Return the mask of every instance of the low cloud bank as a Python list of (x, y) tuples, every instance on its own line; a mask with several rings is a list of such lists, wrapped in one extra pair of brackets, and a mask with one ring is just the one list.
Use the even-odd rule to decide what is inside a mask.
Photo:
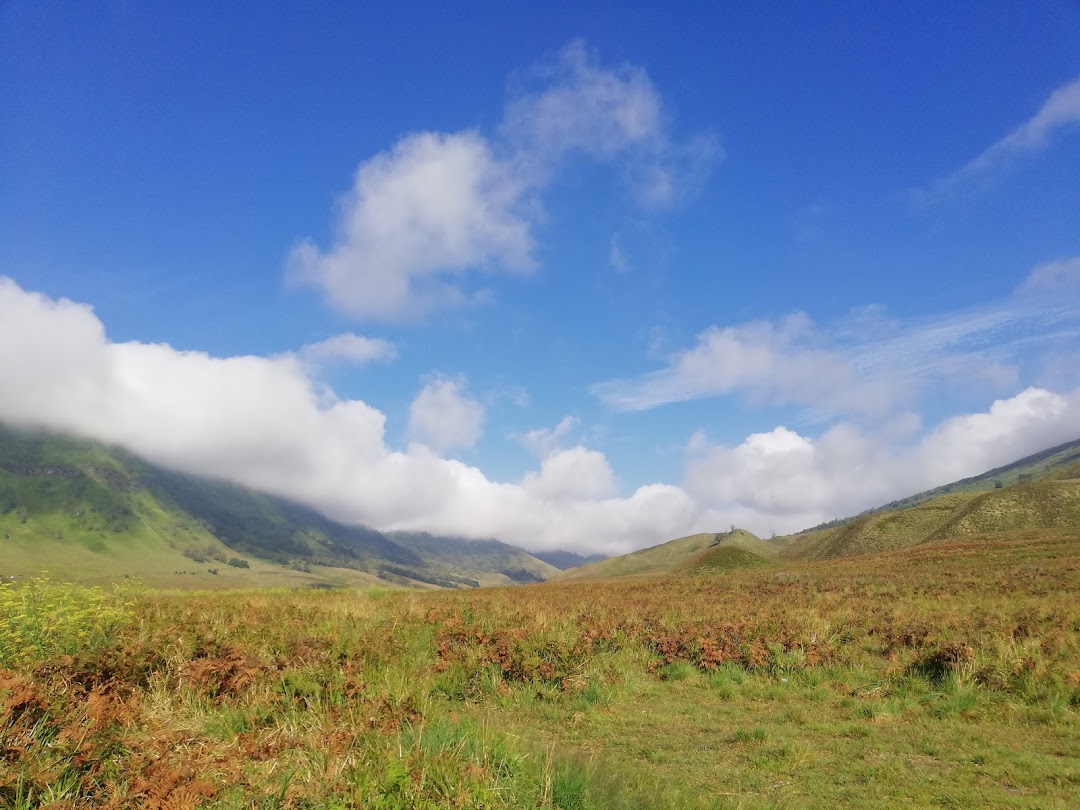
[[(218, 357), (159, 344), (109, 342), (104, 326), (89, 306), (24, 290), (12, 280), (0, 277), (0, 419), (11, 424), (60, 430), (114, 444), (174, 469), (222, 478), (308, 503), (337, 519), (385, 529), (419, 529), (478, 537), (495, 537), (529, 548), (620, 553), (684, 534), (738, 524), (760, 533), (792, 531), (1004, 463), (1080, 435), (1080, 396), (1032, 388), (994, 403), (987, 412), (953, 417), (911, 442), (912, 424), (905, 430), (881, 428), (873, 434), (843, 423), (812, 439), (782, 427), (751, 436), (734, 448), (712, 444), (700, 433), (691, 442), (684, 485), (654, 483), (620, 497), (616, 475), (602, 452), (579, 445), (563, 446), (575, 423), (571, 420), (517, 437), (536, 452), (539, 467), (516, 482), (493, 482), (478, 468), (446, 455), (453, 448), (470, 446), (483, 430), (483, 405), (468, 396), (463, 378), (438, 377), (427, 380), (413, 405), (412, 441), (402, 450), (386, 445), (384, 414), (364, 401), (335, 398), (299, 355)], [(343, 354), (355, 355), (362, 344), (350, 338)]]

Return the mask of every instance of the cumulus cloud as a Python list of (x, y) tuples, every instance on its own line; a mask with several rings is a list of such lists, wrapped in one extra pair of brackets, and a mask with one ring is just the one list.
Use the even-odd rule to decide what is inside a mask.
[[(611, 472), (601, 454), (578, 447), (547, 457), (548, 463), (519, 482), (495, 483), (475, 467), (441, 456), (431, 445), (473, 442), (482, 425), (483, 410), (464, 393), (464, 380), (437, 376), (426, 383), (411, 411), (419, 440), (400, 450), (386, 445), (384, 414), (365, 402), (329, 397), (295, 355), (218, 357), (159, 344), (109, 342), (102, 323), (88, 306), (23, 290), (11, 279), (0, 278), (0, 420), (18, 425), (59, 430), (119, 445), (152, 461), (187, 472), (218, 477), (310, 504), (337, 519), (385, 529), (416, 529), (473, 537), (495, 537), (533, 549), (563, 548), (618, 553), (701, 528), (704, 513), (680, 487), (658, 484), (641, 487), (627, 497), (616, 497)], [(417, 415), (435, 408), (443, 418)]]
[(574, 43), (531, 73), (536, 84), (512, 97), (494, 138), (476, 132), (427, 132), (404, 135), (394, 147), (359, 164), (352, 188), (342, 202), (331, 246), (322, 248), (309, 238), (296, 243), (287, 259), (287, 278), (294, 284), (318, 287), (334, 307), (361, 318), (396, 320), (420, 317), (435, 310), (488, 300), (490, 296), (471, 282), (473, 273), (521, 273), (534, 269), (535, 225), (542, 211), (540, 196), (569, 154), (580, 154), (594, 160), (620, 165), (639, 203), (653, 208), (671, 204), (698, 188), (720, 153), (714, 138), (702, 135), (680, 144), (670, 138), (658, 94), (641, 67), (600, 67), (581, 43)]
[(555, 500), (571, 499), (580, 500), (608, 499), (615, 495), (617, 487), (613, 471), (602, 453), (579, 446), (570, 449), (553, 451), (543, 459), (539, 473), (530, 473), (523, 479), (523, 488), (529, 493), (544, 499)]
[(985, 178), (1025, 155), (1036, 153), (1046, 148), (1058, 132), (1080, 124), (1080, 77), (1052, 92), (1040, 108), (1032, 117), (997, 141), (955, 172), (939, 180), (929, 188), (911, 192), (912, 201), (924, 203), (957, 190), (981, 178)]
[(289, 278), (295, 283), (309, 283), (321, 287), (332, 304), (355, 316), (389, 319), (420, 316), (433, 309), (465, 302), (470, 295), (454, 278), (477, 268), (523, 271), (531, 268), (533, 241), (525, 210), (527, 189), (509, 163), (496, 159), (489, 144), (477, 133), (422, 133), (404, 137), (392, 150), (366, 161), (357, 170), (353, 189), (342, 205), (334, 245), (324, 252), (308, 239), (293, 247), (288, 264)]
[(699, 503), (759, 533), (790, 533), (838, 517), (848, 516), (910, 494), (981, 473), (1037, 451), (1080, 437), (1080, 392), (1063, 395), (1032, 387), (1008, 399), (996, 400), (988, 411), (950, 418), (911, 444), (896, 440), (909, 430), (869, 432), (843, 422), (813, 439), (783, 427), (749, 436), (737, 446), (712, 445), (699, 433), (690, 444), (685, 488)]
[(462, 377), (436, 376), (425, 385), (411, 404), (409, 411), (408, 428), (410, 437), (438, 452), (445, 452), (452, 449), (473, 447), (482, 435), (486, 413), (483, 404), (463, 394), (468, 382)]
[(295, 353), (302, 362), (314, 367), (341, 364), (359, 365), (377, 361), (386, 362), (397, 358), (397, 348), (389, 341), (379, 338), (370, 338), (349, 332), (333, 336), (324, 340), (306, 345)]
[(163, 465), (193, 473), (218, 477), (307, 503), (336, 519), (386, 529), (416, 529), (473, 537), (494, 537), (535, 550), (559, 548), (620, 553), (697, 531), (714, 531), (733, 522), (763, 534), (796, 530), (996, 466), (1080, 435), (1080, 392), (1061, 394), (1034, 387), (997, 401), (986, 411), (954, 417), (925, 432), (914, 414), (904, 414), (873, 431), (842, 422), (818, 436), (804, 436), (786, 427), (755, 434), (735, 446), (713, 444), (702, 432), (692, 438), (683, 485), (652, 483), (620, 497), (616, 477), (603, 453), (568, 441), (577, 425), (573, 418), (523, 436), (539, 458), (539, 467), (514, 482), (494, 482), (476, 467), (440, 454), (439, 447), (474, 443), (483, 426), (483, 410), (467, 395), (464, 379), (440, 376), (427, 380), (412, 409), (416, 440), (401, 450), (387, 445), (384, 413), (362, 401), (337, 398), (313, 380), (310, 369), (294, 355), (217, 357), (158, 344), (109, 342), (103, 325), (88, 306), (23, 290), (10, 279), (0, 278), (0, 420), (18, 425), (55, 429), (115, 444)]

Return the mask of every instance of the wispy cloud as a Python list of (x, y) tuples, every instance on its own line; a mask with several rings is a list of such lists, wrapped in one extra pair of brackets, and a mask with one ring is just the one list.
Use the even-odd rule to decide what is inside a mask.
[(359, 365), (377, 361), (388, 362), (397, 358), (397, 350), (391, 342), (380, 338), (370, 338), (350, 332), (333, 336), (324, 340), (306, 345), (296, 352), (297, 357), (308, 366), (317, 367), (328, 365)]
[(712, 326), (701, 333), (695, 345), (671, 355), (667, 367), (636, 377), (604, 381), (591, 387), (591, 392), (611, 408), (622, 411), (643, 411), (674, 402), (738, 393), (769, 404), (799, 403), (835, 409), (876, 412), (887, 408), (895, 393), (875, 379), (859, 377), (852, 363), (841, 352), (822, 346), (820, 332), (806, 316), (798, 313), (777, 322), (757, 321), (729, 327)]
[(997, 391), (1017, 386), (1021, 379), (1015, 363), (1028, 352), (1074, 345), (1080, 338), (1080, 307), (1066, 296), (1020, 295), (979, 307), (906, 321), (889, 318), (878, 308), (863, 308), (838, 325), (822, 327), (801, 313), (776, 321), (758, 321), (732, 326), (712, 326), (701, 333), (693, 346), (670, 354), (664, 367), (635, 377), (614, 379), (594, 384), (590, 392), (617, 411), (644, 411), (667, 404), (714, 396), (740, 395), (755, 402), (806, 407), (822, 415), (843, 413), (881, 416), (910, 405), (928, 383), (936, 382), (959, 387), (976, 384)]
[(1036, 266), (1017, 290), (1020, 294), (1039, 293), (1054, 291), (1080, 290), (1080, 257), (1071, 257)]
[(928, 187), (911, 191), (909, 196), (914, 203), (926, 203), (964, 189), (974, 182), (989, 177), (1015, 160), (1047, 148), (1058, 131), (1080, 124), (1080, 77), (1054, 91), (1035, 114), (1028, 120), (1011, 131), (960, 168), (933, 183)]
[(544, 459), (560, 448), (562, 441), (579, 428), (580, 421), (577, 416), (567, 415), (553, 428), (538, 428), (522, 433), (510, 433), (510, 438), (517, 440), (528, 450), (539, 458)]

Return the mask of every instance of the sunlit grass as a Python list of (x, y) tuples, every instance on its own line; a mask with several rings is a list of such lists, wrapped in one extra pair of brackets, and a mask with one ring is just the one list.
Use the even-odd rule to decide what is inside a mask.
[(1072, 536), (1048, 534), (923, 549), (880, 557), (699, 578), (570, 583), (462, 592), (256, 591), (225, 593), (114, 592), (42, 583), (0, 590), (4, 631), (0, 700), (0, 806), (34, 807), (46, 804), (191, 807), (606, 808), (890, 806), (1070, 806), (1080, 787), (1080, 597), (1080, 547)]

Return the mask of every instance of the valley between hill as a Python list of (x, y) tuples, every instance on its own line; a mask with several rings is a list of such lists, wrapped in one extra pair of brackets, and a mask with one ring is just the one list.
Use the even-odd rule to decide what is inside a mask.
[[(0, 807), (294, 808), (748, 808), (860, 806), (1072, 808), (1080, 791), (1080, 493), (1075, 463), (1050, 464), (1011, 485), (957, 488), (790, 537), (765, 540), (739, 529), (695, 535), (563, 572), (553, 582), (474, 588), (551, 577), (557, 569), (510, 546), (343, 527), (301, 507), (249, 491), (163, 471), (99, 446), (58, 437), (6, 432), (0, 475), (0, 564), (12, 571), (47, 562), (68, 567), (69, 582), (29, 576), (0, 584)], [(151, 588), (187, 579), (214, 591)], [(168, 574), (173, 566), (219, 568), (218, 573)]]

